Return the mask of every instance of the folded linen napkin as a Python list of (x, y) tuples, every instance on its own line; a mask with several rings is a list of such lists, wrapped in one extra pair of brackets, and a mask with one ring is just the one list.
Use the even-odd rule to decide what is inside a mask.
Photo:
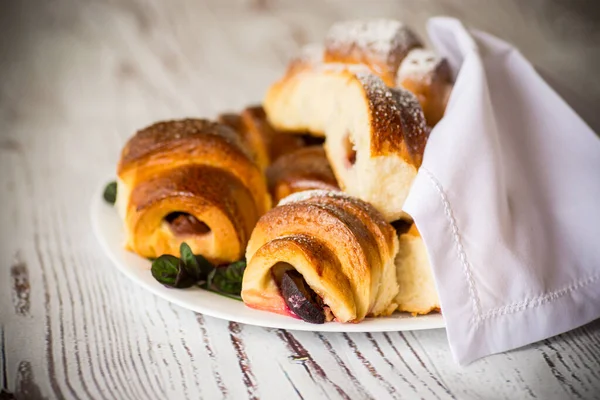
[(403, 209), (414, 218), (428, 250), (440, 298), (451, 350), (458, 363), (465, 364), (481, 357), (519, 347), (573, 329), (600, 317), (600, 140), (578, 115), (543, 81), (528, 61), (511, 45), (483, 32), (468, 30), (456, 19), (440, 17), (429, 20), (428, 29), (431, 40), (439, 53), (447, 58), (457, 75), (455, 84), (444, 118), (433, 130), (426, 148), (423, 163)]

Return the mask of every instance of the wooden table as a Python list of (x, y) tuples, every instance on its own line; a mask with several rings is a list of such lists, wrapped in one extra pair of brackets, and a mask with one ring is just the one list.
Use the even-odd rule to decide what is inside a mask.
[(489, 357), (464, 368), (453, 363), (444, 330), (377, 334), (327, 334), (295, 332), (241, 325), (198, 315), (160, 300), (126, 280), (110, 263), (91, 234), (89, 215), (90, 200), (99, 183), (112, 177), (121, 146), (135, 130), (157, 120), (189, 116), (208, 116), (260, 101), (264, 91), (302, 44), (319, 40), (333, 20), (384, 15), (406, 20), (423, 34), (426, 18), (438, 14), (452, 15), (517, 44), (597, 130), (600, 125), (597, 109), (600, 92), (597, 16), (593, 2), (505, 1), (364, 1), (161, 1), (13, 1), (0, 5), (0, 262), (1, 399), (16, 398), (144, 399), (215, 398), (315, 399), (320, 398), (373, 399), (394, 398), (591, 398), (600, 396), (600, 321), (510, 353)]

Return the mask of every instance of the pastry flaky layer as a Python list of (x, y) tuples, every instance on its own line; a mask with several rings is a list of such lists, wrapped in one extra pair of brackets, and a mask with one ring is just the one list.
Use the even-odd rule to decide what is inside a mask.
[(200, 119), (160, 122), (137, 132), (129, 141), (123, 149), (118, 169), (117, 207), (125, 222), (126, 242), (127, 248), (145, 257), (154, 258), (164, 254), (177, 255), (182, 241), (187, 242), (195, 254), (201, 254), (216, 263), (236, 261), (243, 257), (246, 244), (254, 225), (260, 216), (270, 208), (271, 201), (267, 191), (265, 179), (247, 144), (239, 134), (228, 126)]
[(413, 224), (406, 232), (398, 232), (399, 236), (399, 250), (395, 260), (399, 289), (398, 295), (396, 296), (395, 301), (398, 305), (398, 310), (415, 314), (426, 314), (433, 311), (439, 311), (441, 307), (434, 279), (425, 245), (415, 225)]
[(296, 270), (319, 298), (323, 306), (329, 309), (338, 322), (359, 322), (367, 316), (390, 315), (397, 307), (394, 299), (398, 293), (394, 260), (399, 247), (395, 230), (374, 207), (365, 202), (342, 193), (315, 190), (292, 194), (280, 202), (279, 206), (262, 216), (252, 233), (246, 252), (247, 266), (243, 279), (242, 298), (247, 305), (254, 308), (290, 315), (289, 300), (282, 295), (281, 280), (282, 273), (291, 269)]
[(424, 148), (429, 134), (421, 108), (415, 96), (401, 88), (388, 88), (380, 78), (361, 66), (337, 64), (323, 64), (301, 68), (297, 66), (281, 80), (273, 85), (267, 93), (264, 106), (270, 121), (278, 129), (294, 131), (307, 131), (326, 137), (325, 146), (327, 156), (341, 188), (346, 192), (372, 204), (390, 221), (405, 217), (402, 207), (422, 159)]
[(260, 106), (251, 106), (246, 108), (239, 114), (233, 113), (226, 113), (222, 114), (218, 117), (218, 121), (230, 127), (237, 132), (244, 142), (246, 142), (252, 154), (254, 159), (261, 169), (265, 169), (269, 165), (277, 160), (281, 156), (298, 149), (304, 147), (304, 140), (300, 137), (279, 132), (272, 127), (267, 120), (264, 109)]
[(293, 193), (309, 190), (317, 189), (330, 190), (339, 190), (335, 176), (326, 157), (323, 146), (316, 145), (299, 149), (281, 157), (266, 170), (267, 182), (274, 204), (278, 203), (282, 199)]

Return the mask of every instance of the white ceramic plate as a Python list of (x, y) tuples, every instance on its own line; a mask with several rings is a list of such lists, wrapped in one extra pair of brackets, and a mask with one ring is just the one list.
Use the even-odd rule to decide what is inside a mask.
[(122, 223), (115, 209), (106, 203), (102, 198), (103, 184), (98, 190), (92, 202), (91, 213), (92, 224), (96, 236), (107, 255), (122, 273), (138, 285), (158, 296), (181, 307), (213, 317), (252, 325), (293, 330), (339, 332), (372, 332), (417, 330), (443, 328), (445, 323), (441, 314), (433, 314), (415, 317), (404, 313), (396, 313), (389, 317), (379, 318), (368, 318), (357, 324), (344, 324), (333, 322), (322, 324), (311, 324), (289, 317), (249, 308), (242, 303), (199, 288), (179, 289), (170, 289), (156, 282), (150, 272), (151, 262), (123, 249), (123, 232)]

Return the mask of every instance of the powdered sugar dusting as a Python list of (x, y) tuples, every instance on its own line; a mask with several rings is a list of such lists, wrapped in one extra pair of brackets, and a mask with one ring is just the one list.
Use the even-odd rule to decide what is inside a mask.
[[(422, 115), (422, 112), (420, 104), (418, 100), (414, 94), (407, 90), (402, 88), (396, 88), (391, 90), (394, 95), (396, 101), (401, 109), (409, 111), (413, 115), (415, 119), (421, 119)], [(424, 117), (423, 122), (424, 124)]]
[(330, 191), (318, 189), (314, 190), (309, 190), (301, 192), (297, 192), (290, 195), (284, 198), (279, 202), (277, 206), (281, 206), (289, 204), (301, 202), (312, 198), (319, 197), (329, 197), (340, 198), (355, 199), (355, 198), (345, 193), (337, 191)]
[[(381, 78), (371, 73), (359, 73), (355, 75), (361, 82), (368, 94), (373, 110), (378, 118), (382, 118), (386, 120), (393, 120), (392, 116), (386, 114), (388, 113), (386, 112), (397, 113), (398, 111), (394, 97), (389, 87), (385, 84)], [(383, 111), (383, 115), (379, 115), (382, 113)]]
[(387, 98), (391, 99), (392, 95), (388, 87), (381, 78), (374, 74), (369, 72), (359, 72), (355, 75), (361, 82), (363, 86), (367, 89), (369, 93), (382, 98)]
[(401, 113), (405, 142), (413, 154), (419, 154), (420, 150), (424, 143), (420, 143), (427, 140), (427, 128), (426, 121), (420, 103), (414, 94), (402, 88), (390, 89), (400, 109)]
[(393, 58), (395, 54), (399, 52), (403, 55), (419, 41), (415, 34), (401, 22), (393, 20), (381, 19), (375, 20), (359, 21), (347, 21), (334, 24), (330, 29), (326, 38), (326, 48), (334, 50), (354, 46), (365, 52), (371, 52), (386, 60)]
[(443, 60), (432, 51), (424, 49), (412, 49), (402, 62), (398, 70), (397, 77), (397, 81), (400, 82), (406, 78), (417, 79), (430, 79), (435, 70)]
[(315, 189), (317, 190), (310, 190), (299, 192), (293, 193), (282, 199), (280, 201), (276, 206), (281, 206), (289, 204), (303, 201), (311, 198), (317, 196), (325, 194), (329, 192), (325, 190), (321, 190)]
[(392, 145), (396, 150), (400, 150), (401, 143), (395, 139), (402, 138), (406, 147), (417, 165), (420, 165), (423, 149), (428, 137), (426, 122), (420, 103), (414, 94), (402, 88), (390, 88), (377, 76), (371, 73), (360, 73), (355, 76), (360, 80), (364, 87), (368, 97), (373, 115), (372, 121), (377, 125), (375, 129), (386, 134), (372, 137), (372, 146), (374, 139), (380, 138), (379, 142), (383, 146)]

